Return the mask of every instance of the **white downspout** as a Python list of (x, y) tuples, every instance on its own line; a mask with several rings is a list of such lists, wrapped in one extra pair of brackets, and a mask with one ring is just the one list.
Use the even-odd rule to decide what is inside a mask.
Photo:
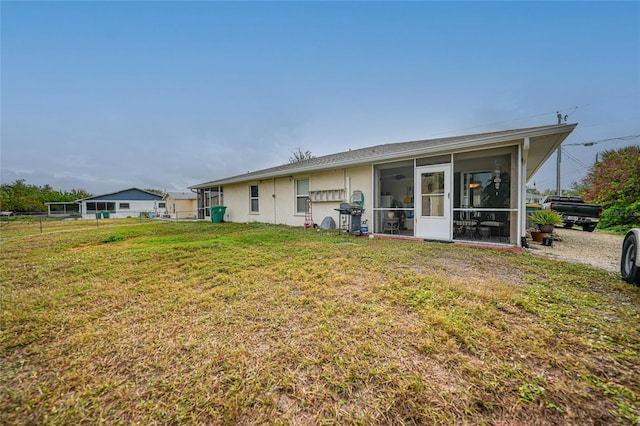
[[(275, 226), (278, 222), (277, 221), (277, 208), (276, 189), (276, 179), (274, 176), (273, 181), (273, 192), (272, 196), (273, 202), (273, 208), (274, 218), (273, 223)], [(295, 182), (294, 185), (295, 187)]]
[(520, 220), (518, 221), (519, 227), (517, 235), (520, 235), (520, 241), (516, 242), (518, 246), (522, 246), (522, 238), (526, 236), (526, 188), (528, 155), (530, 147), (530, 141), (529, 137), (525, 137), (522, 147), (521, 158), (520, 188), (519, 211)]
[(350, 176), (346, 174), (346, 169), (344, 169), (345, 189), (345, 202), (351, 202), (351, 195)]

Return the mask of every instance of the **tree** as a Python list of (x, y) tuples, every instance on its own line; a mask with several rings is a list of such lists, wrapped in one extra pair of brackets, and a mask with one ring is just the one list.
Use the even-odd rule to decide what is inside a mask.
[(291, 151), (291, 155), (289, 158), (289, 163), (294, 163), (309, 159), (314, 158), (310, 150), (303, 151), (299, 146), (295, 150)]
[(0, 210), (5, 211), (10, 211), (22, 213), (39, 212), (47, 212), (45, 202), (72, 202), (79, 199), (88, 197), (92, 195), (86, 191), (74, 189), (70, 191), (56, 191), (49, 185), (40, 186), (26, 184), (24, 179), (19, 179), (10, 184), (6, 184), (0, 185)]
[(144, 191), (150, 192), (155, 194), (163, 196), (166, 192), (166, 191), (160, 189), (154, 188), (150, 188), (148, 189), (144, 189)]
[(584, 192), (584, 200), (603, 204), (603, 215), (600, 226), (604, 228), (613, 227), (627, 228), (640, 225), (640, 146), (636, 145), (614, 150), (605, 151), (600, 155), (601, 160), (596, 162), (579, 186)]
[(526, 192), (529, 193), (536, 195), (543, 195), (535, 186), (533, 187), (527, 186), (526, 188)]
[(61, 192), (61, 194), (65, 199), (61, 201), (73, 201), (82, 199), (86, 198), (91, 197), (95, 194), (90, 193), (83, 189), (71, 189), (73, 190)]
[(590, 190), (590, 184), (584, 179), (581, 180), (572, 182), (570, 192), (571, 195), (581, 196), (579, 197), (585, 198), (586, 193)]

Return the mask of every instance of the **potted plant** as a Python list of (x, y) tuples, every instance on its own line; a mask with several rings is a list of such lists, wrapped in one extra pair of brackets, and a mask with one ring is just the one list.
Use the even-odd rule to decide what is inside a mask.
[(549, 233), (553, 232), (555, 226), (563, 224), (563, 220), (562, 216), (558, 213), (554, 211), (550, 210), (538, 210), (530, 213), (529, 218), (530, 222), (534, 224), (538, 227), (541, 232), (545, 233)]

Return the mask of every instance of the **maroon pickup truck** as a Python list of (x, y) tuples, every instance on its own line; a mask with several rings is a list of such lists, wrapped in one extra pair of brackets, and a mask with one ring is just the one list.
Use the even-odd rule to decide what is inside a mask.
[(581, 197), (567, 196), (549, 195), (542, 202), (542, 208), (552, 210), (558, 212), (563, 218), (565, 227), (570, 228), (576, 225), (581, 226), (584, 231), (592, 232), (596, 227), (602, 215), (602, 206), (598, 204), (591, 204), (585, 203)]

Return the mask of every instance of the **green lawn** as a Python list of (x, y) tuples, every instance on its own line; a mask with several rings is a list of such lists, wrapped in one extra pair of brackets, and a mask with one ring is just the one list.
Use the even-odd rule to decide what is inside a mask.
[(17, 223), (0, 231), (0, 424), (395, 424), (638, 424), (640, 420), (640, 290), (601, 270), (508, 252), (432, 243), (350, 237), (329, 232), (255, 224), (175, 223), (112, 219), (84, 227), (76, 220), (44, 234), (26, 235)]

